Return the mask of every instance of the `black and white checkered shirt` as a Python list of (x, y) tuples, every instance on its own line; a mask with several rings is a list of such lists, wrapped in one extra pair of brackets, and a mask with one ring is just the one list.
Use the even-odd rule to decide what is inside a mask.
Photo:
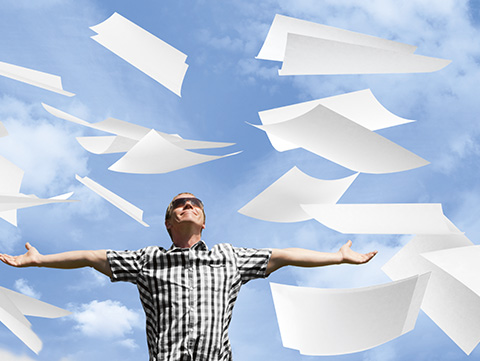
[(169, 250), (155, 246), (148, 247), (135, 251), (106, 251), (113, 275), (112, 281), (128, 281), (137, 285), (144, 310), (146, 314), (146, 327), (150, 361), (212, 361), (216, 360), (227, 361), (232, 359), (228, 330), (234, 304), (241, 286), (252, 279), (265, 277), (266, 268), (271, 255), (271, 249), (260, 249), (238, 248), (228, 244), (217, 244), (210, 251), (202, 240), (190, 248), (179, 248), (172, 245)]

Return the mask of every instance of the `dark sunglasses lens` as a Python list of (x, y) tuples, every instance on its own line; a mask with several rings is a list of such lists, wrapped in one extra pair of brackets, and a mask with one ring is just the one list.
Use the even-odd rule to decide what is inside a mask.
[(186, 201), (190, 201), (191, 204), (196, 207), (203, 208), (203, 204), (202, 203), (199, 199), (195, 198), (178, 198), (172, 202), (172, 208), (174, 209), (180, 207), (182, 207), (188, 202)]

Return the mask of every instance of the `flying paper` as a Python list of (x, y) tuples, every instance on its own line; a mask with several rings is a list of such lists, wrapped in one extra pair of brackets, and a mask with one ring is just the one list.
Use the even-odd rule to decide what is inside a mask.
[(173, 47), (117, 13), (114, 13), (111, 17), (99, 24), (90, 28), (98, 34), (91, 38), (155, 80), (179, 96), (181, 96), (181, 89), (183, 81), (188, 65), (185, 63), (187, 56)]
[(428, 162), (415, 154), (328, 108), (318, 103), (313, 109), (298, 117), (278, 123), (254, 126), (269, 134), (288, 142), (295, 147), (301, 147), (356, 172), (371, 173), (387, 173), (404, 171), (426, 165)]
[(375, 347), (402, 335), (408, 332), (414, 328), (422, 300), (430, 275), (426, 273), (383, 285), (354, 289), (320, 289), (292, 286), (270, 283), (276, 313), (282, 339), (283, 346), (298, 350), (304, 355), (321, 356), (346, 354), (365, 350)]
[(471, 241), (462, 234), (454, 234), (450, 235), (422, 235), (416, 236), (381, 268), (391, 279), (395, 280), (431, 271), (431, 276), (421, 308), (466, 354), (470, 354), (476, 346), (480, 340), (480, 300), (478, 270), (478, 258), (474, 258), (478, 253), (478, 247), (474, 247)]
[(276, 222), (297, 222), (307, 220), (313, 218), (306, 213), (300, 205), (304, 203), (336, 203), (350, 186), (356, 178), (358, 174), (353, 175), (345, 178), (334, 180), (322, 180), (311, 177), (300, 171), (297, 167), (294, 167), (242, 208), (238, 212), (247, 216), (267, 221)]
[(117, 195), (86, 176), (82, 178), (76, 174), (76, 179), (87, 187), (94, 192), (103, 198), (140, 223), (146, 227), (149, 227), (149, 225), (143, 221), (143, 210), (140, 209)]
[[(138, 125), (114, 118), (110, 118), (96, 123), (90, 123), (46, 104), (42, 103), (42, 106), (51, 114), (59, 118), (94, 129), (117, 135), (115, 136), (102, 136), (80, 137), (76, 138), (79, 142), (86, 150), (96, 154), (102, 154), (124, 152), (129, 151), (135, 144), (149, 133), (151, 129)], [(177, 134), (170, 134), (157, 131), (161, 136), (170, 142), (182, 148), (187, 149), (221, 148), (233, 145), (235, 143), (213, 142), (184, 139)]]
[(0, 155), (0, 217), (15, 226), (17, 226), (17, 209), (18, 209), (52, 203), (67, 202), (74, 202), (74, 200), (67, 200), (74, 193), (72, 192), (47, 199), (41, 199), (33, 195), (26, 195), (19, 192), (24, 173), (24, 171)]
[(257, 58), (284, 62), (278, 75), (336, 74), (408, 73), (431, 72), (439, 70), (449, 64), (450, 60), (434, 58), (412, 54), (417, 49), (412, 46), (345, 30), (278, 15), (276, 15), (264, 44)]
[(309, 216), (328, 227), (338, 232), (345, 233), (366, 234), (439, 234), (460, 233), (444, 215), (442, 209), (442, 205), (430, 203), (424, 204), (415, 203), (409, 204), (302, 204), (301, 207)]
[(157, 132), (153, 129), (121, 158), (108, 169), (110, 170), (120, 172), (142, 174), (154, 174), (165, 173), (210, 161), (238, 154), (239, 152), (229, 154), (221, 156), (214, 156), (195, 153), (188, 151), (168, 141)]
[(75, 94), (68, 92), (63, 89), (60, 76), (50, 74), (27, 68), (21, 67), (16, 65), (10, 64), (4, 62), (0, 62), (0, 75), (19, 81), (41, 88), (63, 95), (69, 96), (70, 97), (75, 95)]
[(42, 342), (38, 337), (31, 329), (31, 323), (23, 315), (50, 318), (56, 318), (65, 316), (70, 314), (70, 312), (8, 289), (0, 287), (0, 321), (9, 329), (33, 351), (38, 354), (42, 347)]
[[(409, 123), (414, 122), (414, 120), (410, 120), (399, 117), (390, 112), (381, 105), (369, 89), (363, 90), (296, 104), (264, 111), (258, 113), (263, 125), (279, 123), (296, 118), (312, 110), (319, 104), (324, 106), (346, 118), (372, 131)], [(297, 148), (294, 144), (287, 142), (268, 133), (267, 134), (272, 145), (277, 151), (284, 151)]]

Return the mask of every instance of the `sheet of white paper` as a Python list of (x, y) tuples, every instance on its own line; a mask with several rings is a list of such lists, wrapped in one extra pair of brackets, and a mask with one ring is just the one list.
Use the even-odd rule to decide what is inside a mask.
[(145, 227), (149, 227), (149, 225), (143, 221), (143, 210), (135, 206), (129, 202), (87, 177), (82, 178), (76, 174), (76, 179), (87, 187), (122, 211), (134, 219)]
[(312, 110), (296, 118), (278, 123), (266, 125), (253, 125), (268, 133), (307, 150), (354, 171), (366, 173), (387, 173), (403, 171), (423, 166), (429, 163), (415, 154), (362, 126), (319, 104)]
[(274, 19), (266, 38), (257, 58), (262, 59), (278, 61), (283, 61), (285, 53), (287, 41), (287, 34), (291, 33), (336, 41), (361, 45), (399, 52), (412, 53), (416, 50), (415, 46), (389, 40), (355, 32), (303, 20), (277, 14)]
[[(20, 193), (16, 194), (0, 194), (0, 217), (15, 226), (17, 226), (17, 221), (16, 210), (24, 208), (36, 206), (53, 203), (75, 202), (78, 200), (69, 200), (62, 196), (53, 197), (48, 199), (41, 199), (35, 196)], [(69, 197), (72, 193), (68, 193)]]
[(50, 74), (27, 68), (21, 67), (16, 65), (10, 64), (4, 62), (0, 62), (0, 75), (19, 81), (41, 88), (63, 95), (71, 97), (76, 94), (74, 94), (64, 90), (63, 89), (60, 76)]
[(121, 153), (129, 151), (138, 141), (132, 139), (119, 136), (89, 136), (85, 137), (76, 137), (77, 140), (84, 149), (92, 153), (97, 154), (102, 154)]
[[(263, 125), (279, 123), (296, 118), (310, 111), (320, 104), (362, 126), (372, 131), (409, 123), (415, 121), (398, 117), (383, 107), (374, 96), (369, 89), (363, 90), (330, 97), (320, 99), (268, 110), (264, 111), (258, 113)], [(270, 135), (268, 132), (267, 135), (274, 148), (280, 151), (284, 151), (296, 148), (294, 144), (284, 141), (280, 138)]]
[(353, 175), (345, 178), (333, 180), (324, 180), (311, 177), (300, 171), (297, 167), (293, 168), (276, 181), (237, 212), (247, 216), (267, 221), (276, 222), (296, 222), (311, 219), (311, 216), (306, 213), (300, 205), (303, 203), (336, 203), (350, 186), (356, 178), (358, 174)]
[(98, 34), (91, 38), (96, 41), (173, 92), (181, 97), (181, 89), (184, 77), (187, 70), (188, 66), (185, 62), (187, 56), (173, 47), (117, 13), (114, 13), (111, 17), (99, 24), (90, 28)]
[(430, 252), (423, 253), (420, 255), (450, 275), (469, 288), (475, 293), (480, 296), (480, 246), (475, 246), (459, 247)]
[(402, 335), (414, 328), (416, 320), (429, 277), (429, 272), (399, 281), (381, 285), (355, 289), (320, 289), (282, 285), (270, 283), (282, 340), (284, 347), (296, 349), (305, 355), (321, 356), (347, 354), (372, 348)]
[(155, 130), (151, 130), (144, 138), (137, 143), (134, 147), (115, 163), (109, 167), (109, 170), (120, 172), (142, 174), (156, 174), (165, 173), (202, 163), (234, 155), (241, 152), (238, 152), (221, 156), (214, 156), (195, 153), (185, 150), (173, 144), (166, 140)]
[(327, 74), (373, 74), (396, 73), (417, 73), (437, 71), (450, 64), (450, 60), (435, 58), (365, 46), (288, 33), (287, 38), (287, 44), (282, 67), (278, 75), (304, 75)]
[(426, 272), (432, 272), (421, 308), (466, 354), (470, 354), (476, 346), (480, 340), (480, 299), (478, 295), (454, 277), (426, 259), (421, 255), (428, 252), (473, 246), (472, 242), (462, 234), (453, 235), (422, 235), (416, 236), (381, 268), (391, 279), (395, 280)]
[(447, 234), (460, 232), (455, 228), (452, 228), (443, 213), (441, 204), (424, 204), (416, 203), (408, 204), (302, 204), (301, 206), (308, 215), (328, 227), (338, 232), (353, 234)]
[[(86, 150), (96, 154), (103, 154), (127, 151), (135, 144), (149, 133), (151, 129), (138, 125), (114, 118), (110, 118), (96, 123), (90, 123), (46, 104), (42, 103), (42, 105), (46, 111), (59, 118), (94, 129), (117, 135), (119, 137), (77, 137), (78, 141)], [(215, 142), (203, 141), (184, 139), (177, 134), (169, 134), (157, 131), (162, 136), (167, 140), (184, 149), (195, 149), (220, 148), (233, 145), (235, 143)]]
[(18, 293), (2, 287), (0, 287), (0, 321), (28, 346), (33, 351), (38, 354), (42, 347), (42, 342), (38, 337), (31, 329), (31, 323), (23, 316), (26, 315), (51, 318), (63, 317), (71, 313), (70, 312)]

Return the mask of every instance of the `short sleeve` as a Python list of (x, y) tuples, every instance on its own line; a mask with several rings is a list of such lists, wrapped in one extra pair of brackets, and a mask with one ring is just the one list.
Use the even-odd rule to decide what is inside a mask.
[(141, 249), (137, 251), (119, 251), (107, 250), (107, 259), (110, 265), (112, 273), (111, 281), (114, 282), (121, 281), (130, 282), (136, 284), (137, 277), (139, 273), (143, 267), (145, 256), (145, 249)]
[(253, 279), (262, 278), (267, 278), (266, 272), (268, 263), (270, 259), (272, 251), (271, 249), (261, 249), (245, 248), (233, 247), (234, 252), (238, 271), (239, 271), (242, 282), (244, 284)]

